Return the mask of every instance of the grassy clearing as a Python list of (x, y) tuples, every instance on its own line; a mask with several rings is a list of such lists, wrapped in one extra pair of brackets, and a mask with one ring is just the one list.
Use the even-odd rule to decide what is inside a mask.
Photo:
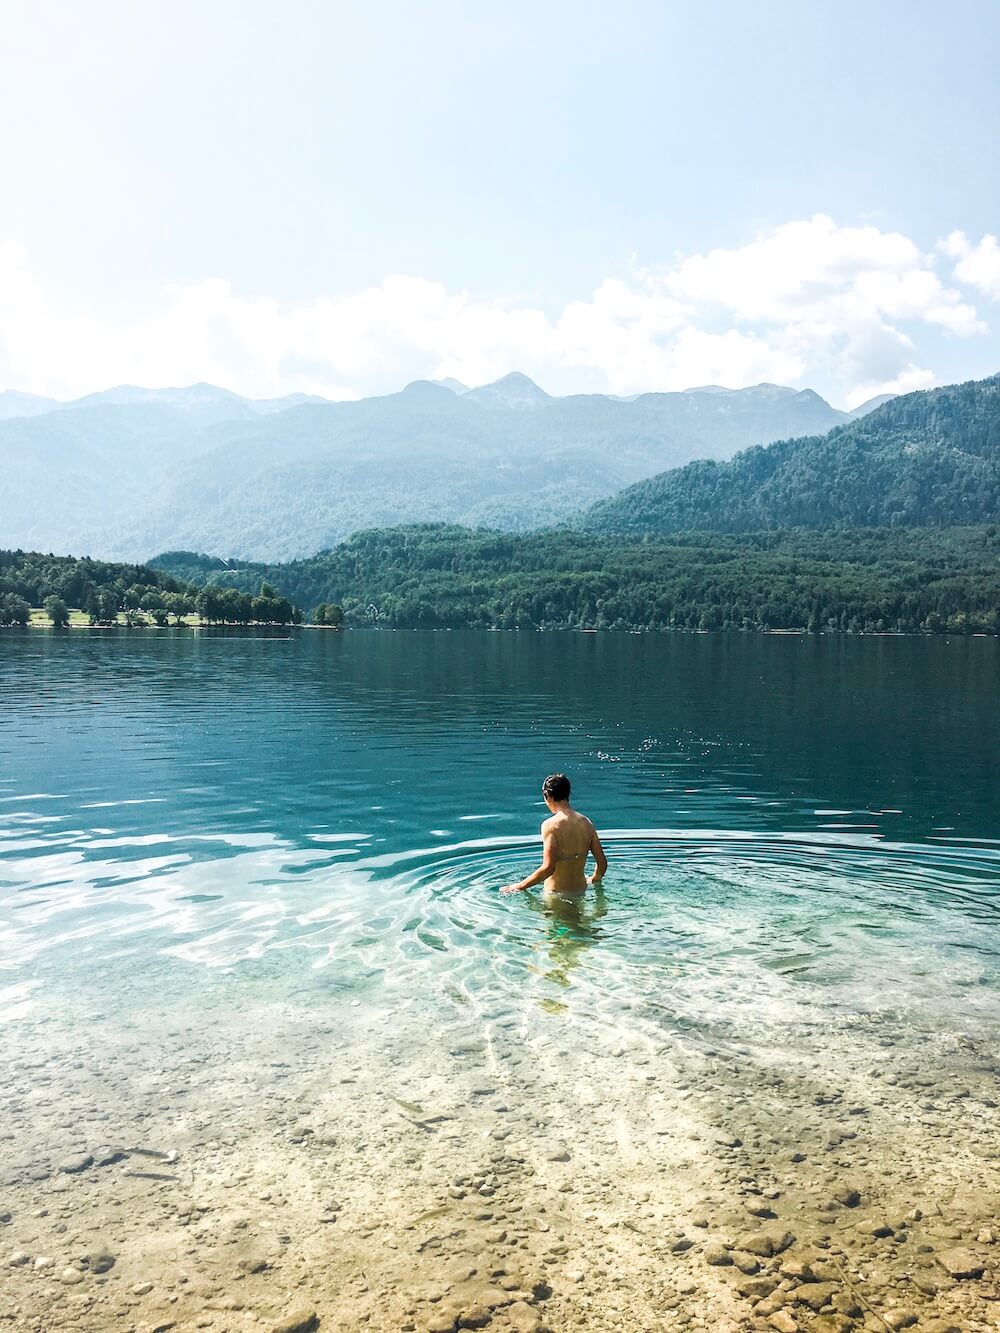
[[(44, 627), (52, 627), (52, 622), (50, 618), (42, 608), (34, 607), (31, 610), (29, 624), (33, 626)], [(85, 612), (77, 609), (70, 609), (70, 627), (89, 627), (90, 623), (89, 618)]]
[[(29, 627), (52, 628), (53, 622), (43, 608), (33, 606), (30, 613)], [(69, 608), (69, 628), (93, 628), (88, 614), (77, 608)], [(169, 627), (183, 626), (198, 628), (205, 624), (197, 615), (186, 615), (175, 621), (171, 616)], [(151, 614), (143, 612), (131, 612), (131, 620), (134, 627), (157, 627)], [(122, 628), (128, 624), (124, 613), (119, 613), (114, 624)], [(97, 627), (104, 628), (111, 627), (111, 622), (107, 622)]]
[[(114, 622), (104, 622), (97, 626), (92, 625), (88, 613), (76, 608), (69, 608), (69, 628), (96, 628), (127, 627), (128, 621), (124, 613), (119, 613)], [(249, 622), (245, 625), (235, 625), (231, 624), (224, 626), (213, 625), (192, 614), (175, 619), (171, 616), (169, 624), (160, 628), (171, 629), (179, 627), (200, 628), (261, 628), (257, 622)], [(30, 612), (29, 627), (36, 628), (53, 628), (53, 622), (43, 608), (33, 607)], [(158, 628), (152, 615), (144, 612), (131, 612), (131, 627), (142, 628)], [(285, 626), (279, 627), (268, 626), (274, 628), (288, 628)]]

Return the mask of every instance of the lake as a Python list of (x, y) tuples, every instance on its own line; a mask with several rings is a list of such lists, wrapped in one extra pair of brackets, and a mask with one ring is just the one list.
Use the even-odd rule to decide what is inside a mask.
[[(851, 1328), (898, 1313), (962, 1329), (991, 1328), (1000, 1056), (1000, 643), (991, 639), (377, 632), (4, 631), (0, 639), (0, 1006), (5, 1058), (0, 1150), (0, 1271), (15, 1327), (288, 1329), (561, 1329), (802, 1327)], [(541, 778), (558, 769), (572, 776), (575, 802), (599, 824), (611, 864), (604, 886), (578, 904), (497, 891), (538, 864)]]

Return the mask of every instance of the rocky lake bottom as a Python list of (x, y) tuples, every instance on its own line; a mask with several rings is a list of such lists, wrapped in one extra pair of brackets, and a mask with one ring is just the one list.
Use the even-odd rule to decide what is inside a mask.
[(952, 1033), (917, 1046), (903, 1025), (865, 1019), (790, 1032), (787, 1046), (772, 1047), (732, 1023), (687, 1036), (658, 1026), (653, 998), (632, 1027), (576, 1022), (537, 1005), (485, 1022), (458, 995), (451, 1006), (331, 1004), (329, 994), (269, 994), (266, 977), (206, 1012), (210, 996), (186, 992), (165, 967), (137, 981), (130, 1019), (102, 1012), (100, 995), (85, 987), (46, 999), (7, 1024), (0, 1146), (0, 1327), (42, 1330), (396, 1330), (686, 1329), (834, 1333), (857, 1329), (980, 1330), (1000, 1328), (997, 1045)]

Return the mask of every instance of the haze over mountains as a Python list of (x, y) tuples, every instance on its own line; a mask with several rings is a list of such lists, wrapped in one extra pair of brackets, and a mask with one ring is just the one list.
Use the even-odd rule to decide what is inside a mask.
[(359, 529), (420, 521), (442, 521), (515, 530), (561, 521), (626, 485), (696, 459), (724, 460), (750, 445), (829, 431), (851, 419), (815, 394), (766, 384), (735, 391), (712, 386), (675, 393), (649, 393), (627, 400), (601, 395), (550, 396), (525, 376), (515, 373), (476, 388), (418, 380), (396, 395), (336, 403), (300, 395), (258, 402), (207, 384), (160, 391), (123, 386), (65, 404), (11, 391), (0, 393), (0, 467), (4, 481), (0, 511), (0, 546), (139, 561), (160, 550), (183, 548), (246, 559), (281, 560), (313, 554)]

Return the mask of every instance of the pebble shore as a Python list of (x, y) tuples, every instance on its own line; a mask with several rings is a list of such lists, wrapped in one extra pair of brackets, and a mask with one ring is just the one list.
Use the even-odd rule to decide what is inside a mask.
[(57, 999), (7, 1028), (0, 1125), (0, 1330), (153, 1333), (193, 1329), (230, 1333), (341, 1333), (361, 1329), (422, 1333), (485, 1328), (501, 1333), (650, 1330), (968, 1333), (1000, 1329), (999, 1052), (980, 1038), (948, 1033), (923, 1041), (887, 1020), (790, 1035), (786, 1048), (734, 1031), (677, 1034), (637, 1015), (614, 1030), (543, 1012), (483, 1019), (454, 1008), (431, 1019), (415, 1005), (341, 1009), (262, 998), (204, 1018), (166, 994), (162, 1013), (111, 1017), (80, 995), (71, 1022)]

